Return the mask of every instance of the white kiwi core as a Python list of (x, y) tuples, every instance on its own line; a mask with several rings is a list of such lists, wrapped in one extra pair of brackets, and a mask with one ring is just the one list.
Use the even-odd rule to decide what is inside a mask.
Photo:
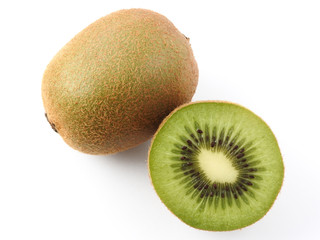
[(209, 179), (214, 182), (225, 183), (235, 183), (239, 173), (237, 169), (234, 168), (231, 161), (223, 152), (219, 151), (213, 151), (206, 149), (201, 149), (199, 155), (198, 154), (198, 159), (200, 167), (204, 172)]

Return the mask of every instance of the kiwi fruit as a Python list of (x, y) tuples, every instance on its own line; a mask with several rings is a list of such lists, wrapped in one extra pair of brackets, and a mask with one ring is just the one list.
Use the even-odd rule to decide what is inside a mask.
[(232, 103), (213, 101), (205, 101), (192, 103), (181, 106), (172, 112), (168, 117), (164, 119), (154, 137), (149, 152), (148, 166), (152, 183), (161, 200), (171, 212), (187, 224), (195, 228), (212, 231), (228, 231), (243, 228), (261, 219), (271, 208), (281, 188), (284, 175), (284, 167), (281, 154), (275, 136), (263, 120), (246, 108)]
[(188, 102), (192, 99), (198, 83), (198, 68), (188, 39), (165, 17), (153, 11), (142, 9), (128, 9), (112, 13), (96, 21), (79, 33), (59, 51), (46, 68), (42, 82), (42, 96), (47, 119), (54, 130), (58, 132), (67, 144), (80, 151), (91, 154), (109, 154), (125, 150), (135, 146), (149, 139), (154, 133), (163, 119), (174, 109), (178, 106)]

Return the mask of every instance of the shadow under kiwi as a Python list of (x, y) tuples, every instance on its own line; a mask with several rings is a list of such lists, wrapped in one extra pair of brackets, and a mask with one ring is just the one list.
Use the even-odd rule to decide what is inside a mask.
[(113, 159), (119, 161), (125, 161), (127, 165), (129, 161), (130, 163), (131, 164), (146, 163), (148, 159), (148, 153), (150, 145), (151, 140), (149, 140), (135, 147), (122, 152), (117, 153), (112, 155), (107, 156), (108, 158)]

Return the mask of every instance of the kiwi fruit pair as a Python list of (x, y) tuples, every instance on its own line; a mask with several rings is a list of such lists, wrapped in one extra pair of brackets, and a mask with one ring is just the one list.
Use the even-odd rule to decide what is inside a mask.
[(47, 67), (42, 80), (42, 96), (47, 118), (53, 129), (61, 135), (65, 142), (75, 149), (88, 154), (111, 154), (131, 148), (149, 139), (154, 133), (163, 119), (173, 110), (180, 105), (189, 102), (193, 97), (198, 81), (198, 68), (188, 39), (165, 17), (150, 10), (138, 9), (128, 9), (112, 13), (94, 22), (78, 34), (58, 52)]
[(152, 184), (163, 203), (182, 221), (195, 228), (214, 231), (226, 231), (242, 228), (255, 222), (264, 216), (271, 207), (282, 185), (284, 170), (282, 159), (276, 139), (268, 126), (252, 112), (236, 104), (213, 101), (200, 102), (182, 105), (191, 101), (198, 82), (198, 70), (188, 38), (181, 34), (167, 18), (152, 11), (140, 9), (131, 9), (118, 11), (100, 19), (89, 26), (73, 38), (52, 60), (45, 71), (42, 83), (42, 95), (47, 119), (53, 129), (61, 135), (65, 142), (75, 149), (90, 154), (107, 154), (119, 152), (135, 146), (145, 141), (155, 133), (149, 152), (148, 166)]

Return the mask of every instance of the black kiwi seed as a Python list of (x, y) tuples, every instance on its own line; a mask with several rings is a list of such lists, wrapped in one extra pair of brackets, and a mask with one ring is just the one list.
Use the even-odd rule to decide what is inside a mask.
[(185, 176), (186, 175), (190, 174), (194, 172), (194, 170), (192, 170), (184, 172)]
[(198, 176), (199, 174), (199, 172), (195, 172), (197, 173), (193, 173), (191, 176), (192, 178)]
[(193, 138), (196, 143), (200, 142), (199, 141), (195, 136), (194, 134), (189, 135)]
[(247, 189), (244, 185), (240, 185), (240, 188), (244, 190), (245, 191), (247, 191)]

